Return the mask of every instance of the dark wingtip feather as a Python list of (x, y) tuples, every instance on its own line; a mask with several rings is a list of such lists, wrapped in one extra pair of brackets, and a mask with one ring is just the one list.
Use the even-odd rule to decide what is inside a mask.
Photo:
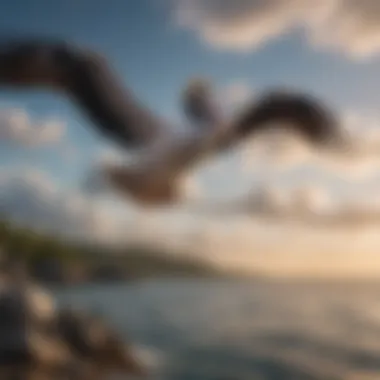
[(35, 86), (46, 86), (56, 88), (62, 87), (63, 69), (56, 58), (57, 54), (67, 46), (64, 41), (53, 42), (37, 41), (32, 39), (20, 40), (14, 39), (9, 41), (4, 41), (0, 45), (0, 81), (1, 85), (20, 86), (27, 87), (28, 85)]
[(298, 133), (309, 142), (314, 145), (328, 145), (332, 143), (341, 143), (343, 137), (339, 127), (338, 121), (333, 111), (325, 104), (316, 98), (306, 94), (300, 94), (277, 90), (277, 91), (268, 92), (252, 105), (248, 107), (236, 120), (236, 131), (240, 138), (244, 138), (247, 135), (268, 128), (268, 124), (277, 123), (281, 123), (281, 128), (290, 128), (292, 132)]

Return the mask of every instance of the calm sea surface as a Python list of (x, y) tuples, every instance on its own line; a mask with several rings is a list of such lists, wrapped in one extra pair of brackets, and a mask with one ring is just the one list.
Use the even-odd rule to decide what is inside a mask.
[(121, 286), (71, 288), (56, 292), (60, 303), (93, 310), (104, 315), (136, 348), (141, 357), (151, 369), (154, 379), (205, 380), (341, 380), (380, 380), (380, 284), (331, 284), (235, 282), (231, 281), (206, 281), (175, 280), (144, 282)]

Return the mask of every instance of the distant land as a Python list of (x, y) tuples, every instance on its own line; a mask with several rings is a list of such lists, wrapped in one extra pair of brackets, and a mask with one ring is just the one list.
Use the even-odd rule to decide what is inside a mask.
[(116, 253), (110, 249), (90, 246), (85, 244), (74, 243), (27, 228), (22, 228), (5, 220), (0, 220), (0, 247), (2, 251), (2, 260), (6, 263), (10, 259), (23, 264), (31, 276), (41, 282), (59, 284), (97, 283), (127, 281), (141, 279), (167, 277), (204, 277), (209, 278), (220, 277), (229, 278), (228, 274), (204, 262), (169, 253), (140, 246), (127, 246)]

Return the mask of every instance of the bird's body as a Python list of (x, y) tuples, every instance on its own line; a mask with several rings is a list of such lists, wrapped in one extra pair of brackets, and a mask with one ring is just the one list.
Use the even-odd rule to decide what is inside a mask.
[(183, 135), (175, 132), (166, 121), (155, 115), (137, 99), (133, 93), (124, 86), (103, 57), (94, 52), (65, 42), (35, 41), (20, 40), (6, 43), (0, 50), (0, 87), (27, 88), (41, 87), (60, 92), (71, 98), (89, 117), (99, 131), (126, 149), (137, 148), (142, 152), (137, 162), (129, 166), (103, 168), (103, 173), (120, 192), (140, 203), (151, 204), (173, 203), (179, 196), (177, 182), (190, 167), (198, 163), (207, 155), (222, 151), (273, 122), (288, 122), (305, 137), (314, 143), (324, 143), (337, 132), (336, 124), (332, 113), (316, 99), (301, 94), (281, 93), (274, 91), (250, 104), (244, 112), (231, 120), (226, 120), (214, 104), (209, 89), (197, 83), (189, 84), (183, 98), (184, 111), (194, 127)]

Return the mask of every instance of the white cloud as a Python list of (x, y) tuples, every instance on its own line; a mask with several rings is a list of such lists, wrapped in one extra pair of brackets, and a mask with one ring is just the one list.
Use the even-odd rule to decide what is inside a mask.
[(54, 145), (58, 143), (62, 140), (65, 130), (65, 124), (61, 121), (57, 119), (50, 119), (35, 121), (31, 119), (31, 118), (25, 110), (17, 108), (0, 109), (0, 142), (25, 147), (37, 147)]
[(238, 80), (240, 81), (235, 81), (227, 85), (219, 91), (220, 102), (229, 110), (231, 110), (234, 112), (239, 109), (246, 105), (249, 100), (250, 102), (253, 98), (253, 90), (246, 81), (242, 80)]
[[(201, 215), (182, 210), (142, 212), (127, 208), (124, 204), (99, 198), (89, 199), (82, 192), (74, 190), (60, 190), (46, 173), (27, 168), (23, 171), (1, 171), (0, 176), (0, 212), (21, 223), (57, 233), (65, 237), (85, 240), (98, 244), (116, 245), (134, 241), (211, 261), (226, 268), (248, 270), (261, 270), (274, 274), (312, 274), (312, 270), (332, 272), (341, 264), (349, 266), (347, 262), (360, 254), (362, 259), (376, 252), (380, 242), (377, 231), (380, 220), (380, 201), (375, 208), (370, 198), (346, 199), (334, 203), (319, 185), (305, 185), (285, 191), (274, 187), (264, 187), (253, 193), (242, 202), (234, 204), (223, 216), (216, 214)], [(330, 269), (331, 253), (335, 254), (335, 266)], [(356, 269), (352, 266), (347, 269), (351, 274)], [(342, 252), (338, 258), (336, 252)]]
[(352, 56), (362, 58), (368, 57), (380, 51), (380, 4), (375, 0), (365, 0), (361, 1), (349, 0), (331, 1), (331, 9), (316, 27), (312, 37), (314, 44), (336, 48), (347, 53)]
[[(133, 205), (101, 194), (89, 196), (87, 192), (80, 189), (61, 189), (55, 184), (54, 179), (44, 172), (29, 167), (22, 169), (18, 168), (4, 169), (0, 171), (0, 212), (3, 216), (15, 221), (20, 224), (57, 234), (66, 238), (83, 240), (98, 244), (116, 245), (134, 241), (160, 244), (164, 246), (165, 240), (170, 238), (172, 229), (179, 232), (179, 226), (183, 225), (184, 217), (180, 223), (168, 216), (163, 224), (165, 213), (157, 211), (147, 212), (133, 207)], [(199, 195), (200, 189), (197, 181), (193, 178), (186, 182), (186, 190), (195, 198)], [(179, 242), (179, 237), (175, 234), (174, 240)]]
[(124, 164), (130, 164), (133, 157), (124, 151), (120, 149), (112, 147), (108, 147), (104, 148), (104, 146), (95, 156), (92, 164), (82, 184), (82, 190), (89, 196), (100, 195), (104, 194), (109, 193), (110, 185), (105, 178), (103, 174), (103, 170), (105, 166), (121, 166)]
[(258, 219), (262, 218), (283, 221), (303, 220), (306, 224), (311, 218), (330, 213), (334, 206), (327, 190), (316, 184), (305, 184), (292, 188), (288, 188), (272, 185), (264, 185), (251, 191), (246, 195), (233, 200), (205, 206), (204, 211), (218, 214), (220, 212), (226, 215), (240, 215), (244, 214)]
[(217, 48), (244, 51), (254, 50), (286, 33), (301, 31), (305, 34), (310, 43), (318, 47), (338, 49), (354, 57), (367, 57), (380, 51), (380, 6), (377, 0), (321, 0), (317, 2), (313, 0), (237, 0), (230, 1), (213, 0), (172, 0), (174, 16), (178, 25), (198, 33), (201, 39)]
[(212, 218), (228, 217), (231, 219), (244, 217), (249, 217), (250, 221), (270, 223), (289, 227), (297, 225), (326, 232), (332, 227), (332, 231), (363, 231), (380, 225), (380, 198), (376, 192), (356, 192), (343, 195), (341, 194), (337, 197), (330, 193), (328, 188), (319, 183), (309, 184), (300, 184), (290, 187), (267, 185), (255, 189), (246, 195), (229, 201), (207, 204), (197, 208), (202, 214)]
[(376, 115), (347, 114), (341, 117), (342, 131), (346, 134), (348, 144), (342, 150), (334, 150), (316, 149), (307, 144), (297, 136), (293, 136), (283, 130), (274, 130), (259, 134), (244, 143), (240, 152), (240, 162), (248, 175), (257, 167), (265, 164), (278, 174), (306, 165), (323, 173), (332, 175), (350, 181), (356, 181), (371, 177), (376, 173), (380, 163), (380, 117)]
[(321, 186), (315, 185), (306, 184), (299, 187), (293, 192), (291, 199), (291, 204), (293, 208), (296, 212), (303, 213), (311, 213), (318, 214), (322, 213), (331, 212), (332, 207), (333, 207), (331, 198), (327, 192)]
[(190, 1), (184, 0), (176, 2), (175, 15), (178, 23), (182, 26), (198, 31), (205, 40), (217, 47), (244, 50), (255, 48), (261, 45), (264, 40), (270, 39), (276, 37), (290, 27), (304, 15), (306, 14), (307, 2), (297, 2), (285, 0), (256, 1), (244, 0), (233, 1), (203, 0)]
[(20, 171), (10, 170), (2, 170), (0, 177), (0, 210), (2, 214), (19, 223), (55, 233), (65, 237), (93, 241), (97, 243), (111, 243), (115, 244), (128, 237), (128, 224), (132, 215), (127, 209), (100, 198), (90, 198), (78, 190), (61, 190), (54, 184), (54, 180), (45, 173), (31, 168)]
[(179, 185), (181, 193), (184, 194), (185, 199), (189, 199), (193, 200), (196, 199), (200, 199), (202, 198), (204, 194), (204, 190), (201, 182), (199, 178), (198, 178), (194, 175), (183, 176), (182, 180)]
[(342, 177), (357, 179), (368, 177), (375, 174), (380, 163), (380, 117), (377, 115), (347, 115), (342, 117), (342, 124), (348, 137), (349, 145), (345, 151), (329, 154), (319, 153), (313, 157), (316, 166), (333, 173), (337, 173)]
[(118, 165), (129, 162), (132, 158), (127, 152), (123, 151), (120, 149), (107, 147), (100, 152), (96, 159), (96, 164), (98, 165), (109, 164), (113, 164)]

